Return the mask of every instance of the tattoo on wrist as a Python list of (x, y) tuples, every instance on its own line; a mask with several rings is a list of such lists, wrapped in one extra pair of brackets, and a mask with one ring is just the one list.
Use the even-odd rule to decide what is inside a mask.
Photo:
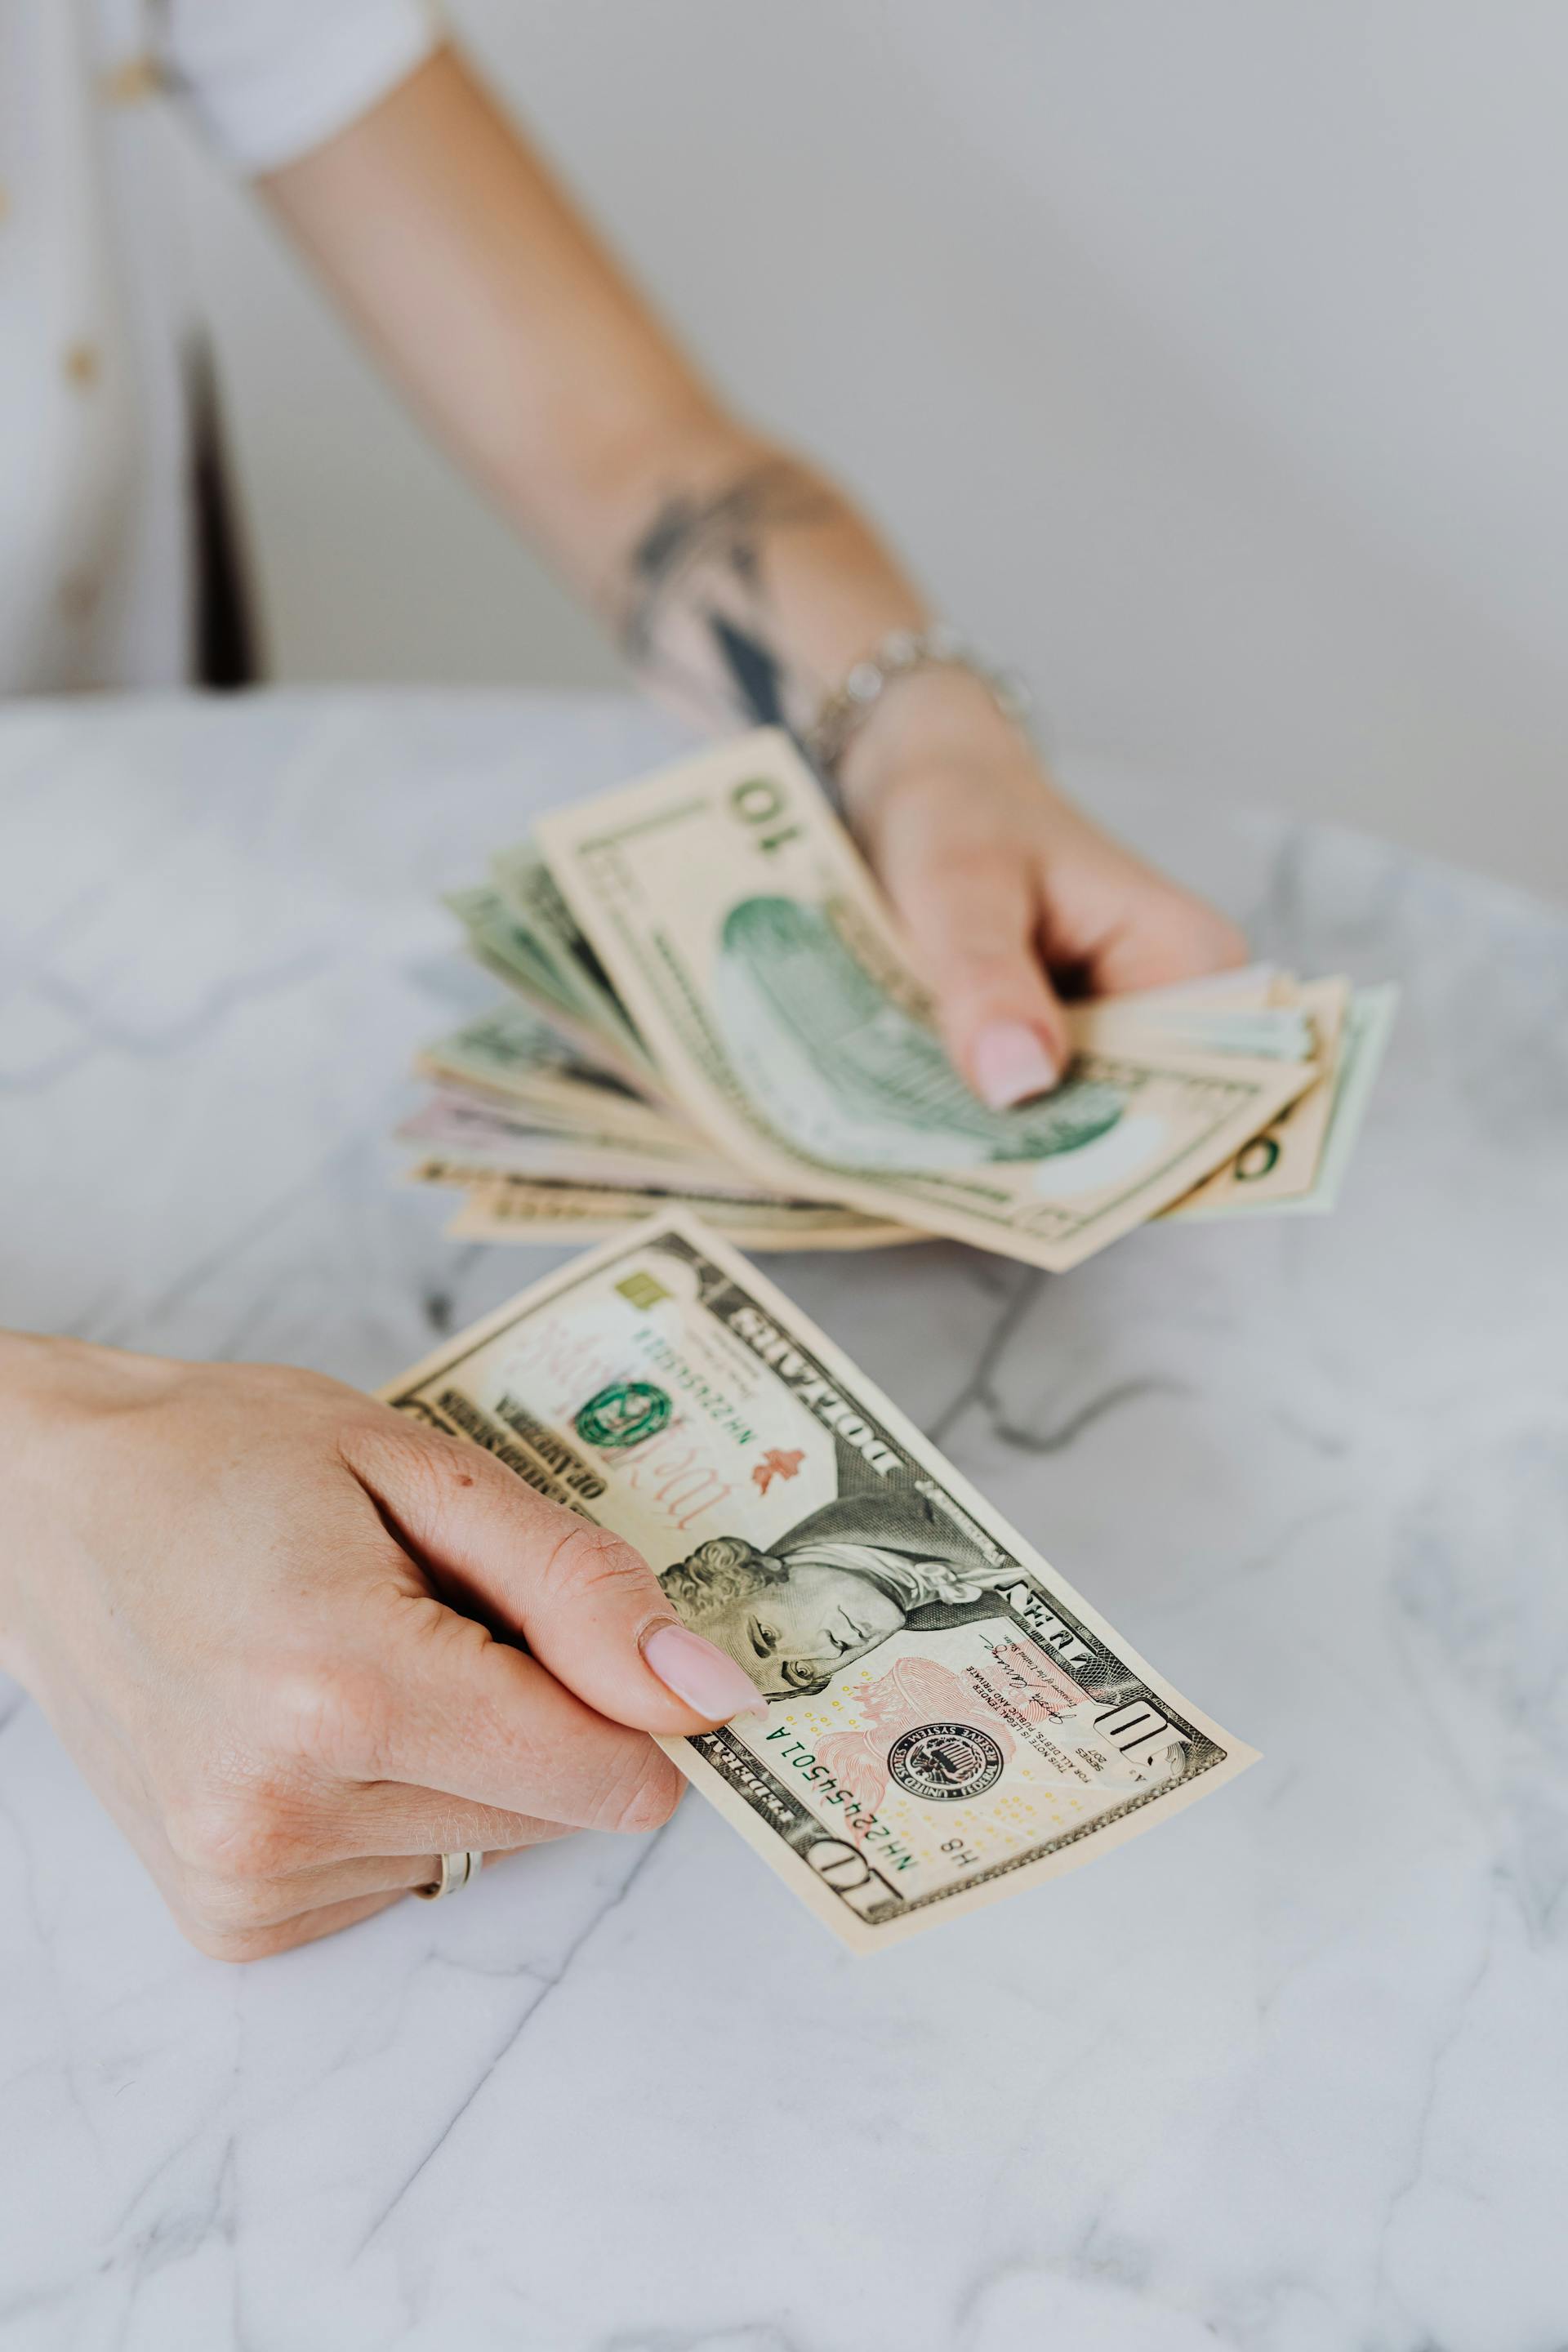
[(733, 721), (801, 727), (815, 708), (816, 691), (781, 648), (768, 602), (765, 548), (771, 535), (784, 530), (817, 527), (831, 519), (836, 508), (829, 493), (785, 459), (760, 464), (721, 490), (701, 495), (678, 490), (666, 498), (630, 554), (617, 633), (626, 658), (658, 689), (708, 723)]

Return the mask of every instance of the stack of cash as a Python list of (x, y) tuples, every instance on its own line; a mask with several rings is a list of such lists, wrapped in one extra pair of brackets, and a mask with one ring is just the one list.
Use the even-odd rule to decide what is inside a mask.
[(1061, 1086), (1040, 1100), (999, 1113), (979, 1103), (942, 1051), (925, 993), (870, 875), (787, 736), (766, 730), (542, 820), (529, 839), (495, 856), (488, 880), (449, 898), (472, 954), (509, 988), (508, 999), (421, 1055), (432, 1095), (398, 1133), (417, 1150), (412, 1180), (461, 1190), (454, 1235), (513, 1242), (603, 1239), (682, 1207), (752, 1250), (860, 1249), (944, 1235), (1058, 1271), (1151, 1220), (1325, 1212), (1335, 1204), (1393, 1015), (1396, 992), (1257, 965), (1187, 985), (1074, 1008), (1074, 1060)]

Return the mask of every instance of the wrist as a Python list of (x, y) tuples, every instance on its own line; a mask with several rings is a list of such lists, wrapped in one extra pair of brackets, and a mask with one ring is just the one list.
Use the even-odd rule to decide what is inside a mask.
[(988, 774), (1015, 778), (1037, 791), (1049, 788), (1034, 749), (1017, 719), (1001, 709), (992, 687), (976, 673), (955, 664), (936, 666), (890, 679), (846, 747), (837, 765), (837, 779), (852, 821), (859, 819), (899, 777), (913, 769), (962, 768), (967, 775)]
[(30, 1684), (26, 1630), (37, 1605), (47, 1608), (61, 1535), (89, 1492), (104, 1417), (151, 1394), (158, 1373), (166, 1370), (157, 1360), (67, 1339), (0, 1330), (0, 1460), (5, 1473), (0, 1508), (0, 1668)]
[(0, 1546), (0, 1669), (27, 1683), (22, 1623), (26, 1613), (23, 1571), (38, 1552), (37, 1506), (54, 1475), (43, 1457), (49, 1422), (46, 1393), (56, 1384), (60, 1341), (0, 1330), (0, 1460), (5, 1471), (0, 1517), (5, 1531)]

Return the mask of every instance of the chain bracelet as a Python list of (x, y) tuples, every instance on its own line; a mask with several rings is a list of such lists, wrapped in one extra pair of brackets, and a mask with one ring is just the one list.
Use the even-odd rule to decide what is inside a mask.
[(802, 739), (805, 749), (821, 772), (832, 777), (850, 740), (868, 719), (890, 683), (899, 678), (934, 667), (955, 667), (968, 671), (987, 688), (1001, 712), (1013, 722), (1026, 729), (1032, 700), (1018, 674), (992, 665), (946, 624), (937, 624), (923, 631), (894, 630), (869, 654), (856, 663), (840, 684), (826, 696)]

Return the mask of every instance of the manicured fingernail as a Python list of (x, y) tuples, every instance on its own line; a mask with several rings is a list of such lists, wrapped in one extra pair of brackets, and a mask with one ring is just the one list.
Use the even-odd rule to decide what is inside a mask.
[(972, 1060), (977, 1090), (989, 1108), (999, 1111), (1054, 1088), (1060, 1076), (1059, 1067), (1037, 1032), (1022, 1022), (996, 1022), (981, 1032), (973, 1046)]
[(721, 1650), (680, 1624), (660, 1625), (645, 1642), (642, 1652), (650, 1669), (674, 1694), (697, 1713), (713, 1721), (726, 1721), (743, 1714), (766, 1715), (766, 1706), (747, 1674)]

